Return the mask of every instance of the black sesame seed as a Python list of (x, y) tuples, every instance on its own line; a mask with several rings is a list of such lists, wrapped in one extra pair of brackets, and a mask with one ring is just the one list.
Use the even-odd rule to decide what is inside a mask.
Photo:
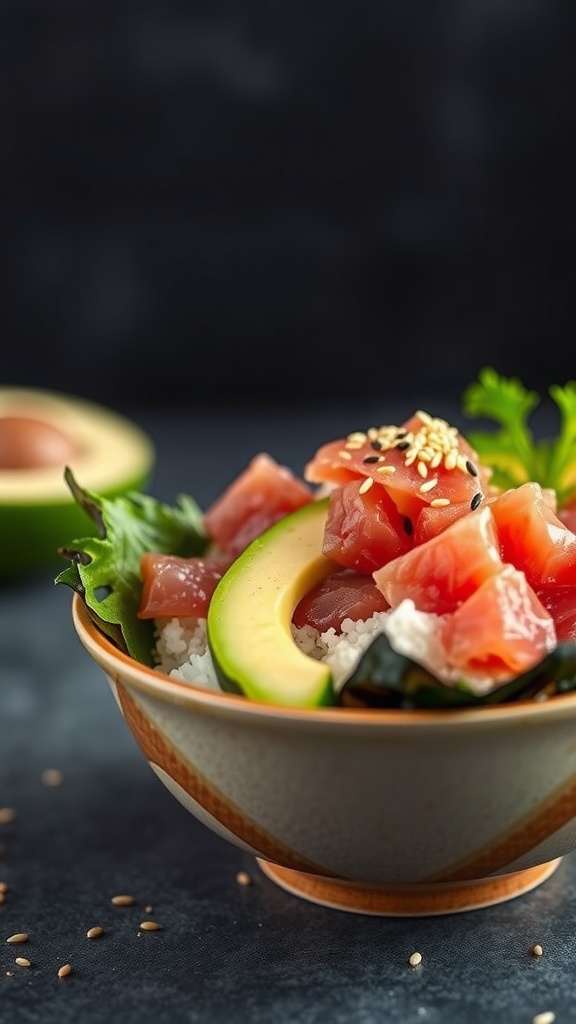
[(402, 451), (407, 450), (410, 446), (410, 442), (406, 441), (402, 441), (396, 445), (396, 448), (400, 451)]
[(479, 506), (483, 498), (482, 493), (478, 492), (473, 496), (470, 505), (472, 511), (476, 510)]
[(375, 456), (367, 456), (363, 459), (363, 463), (367, 464), (379, 462), (381, 457), (377, 455), (373, 455)]
[(375, 440), (371, 442), (371, 447), (376, 451), (381, 451), (382, 449), (382, 444), (379, 440)]
[(408, 432), (406, 431), (399, 431), (395, 434), (396, 439), (401, 439), (406, 437)]
[(470, 475), (477, 477), (478, 475), (478, 471), (474, 464), (470, 460), (466, 460), (466, 468)]
[(413, 525), (411, 519), (408, 517), (404, 517), (403, 523), (404, 529), (407, 535), (411, 536), (413, 532)]

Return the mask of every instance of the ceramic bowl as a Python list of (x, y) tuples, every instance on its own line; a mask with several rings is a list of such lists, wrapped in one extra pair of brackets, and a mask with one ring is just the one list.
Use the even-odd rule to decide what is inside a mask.
[(253, 856), (264, 873), (283, 889), (317, 903), (354, 912), (395, 916), (422, 916), (471, 910), (522, 895), (546, 880), (576, 844), (576, 696), (568, 695), (502, 707), (453, 711), (383, 711), (337, 708), (298, 710), (258, 703), (172, 680), (120, 653), (94, 626), (79, 598), (74, 595), (72, 613), (79, 640), (107, 678), (125, 722), (146, 760), (170, 792), (204, 825)]

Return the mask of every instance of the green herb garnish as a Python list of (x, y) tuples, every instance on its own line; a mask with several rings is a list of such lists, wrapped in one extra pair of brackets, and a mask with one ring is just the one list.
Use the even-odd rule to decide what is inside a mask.
[(68, 467), (64, 476), (74, 498), (96, 525), (98, 535), (72, 541), (70, 547), (60, 549), (59, 554), (71, 560), (71, 564), (58, 575), (54, 582), (67, 585), (82, 597), (92, 618), (98, 626), (118, 647), (145, 664), (152, 665), (153, 622), (136, 618), (143, 589), (139, 566), (140, 556), (146, 551), (177, 554), (186, 557), (203, 554), (207, 541), (203, 528), (202, 513), (194, 500), (187, 496), (181, 496), (176, 507), (166, 505), (149, 496), (134, 492), (111, 499), (102, 498), (80, 487)]
[(518, 378), (501, 376), (493, 369), (488, 367), (480, 371), (477, 381), (468, 386), (462, 396), (462, 408), (465, 415), (490, 419), (502, 425), (499, 431), (469, 431), (466, 438), (476, 450), (482, 462), (493, 469), (492, 483), (501, 489), (516, 487), (528, 481), (536, 481), (544, 488), (556, 489), (558, 508), (576, 499), (576, 381), (569, 381), (564, 386), (552, 385), (548, 392), (558, 408), (560, 419), (560, 429), (556, 438), (535, 440), (528, 423), (530, 415), (540, 403), (540, 397), (536, 392), (527, 390)]

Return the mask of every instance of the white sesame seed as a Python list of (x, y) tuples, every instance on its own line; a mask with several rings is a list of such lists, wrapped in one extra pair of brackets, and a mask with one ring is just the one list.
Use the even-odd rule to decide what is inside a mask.
[(385, 475), (393, 475), (396, 471), (396, 467), (392, 465), (380, 465), (376, 470), (377, 473)]
[(411, 954), (409, 958), (409, 964), (412, 966), (418, 966), (422, 961), (422, 954), (416, 951)]
[(9, 944), (18, 944), (25, 943), (28, 939), (28, 933), (23, 932), (21, 933), (16, 933), (7, 938), (6, 941)]
[(425, 493), (435, 488), (438, 484), (438, 478), (436, 477), (426, 480), (419, 488), (419, 492)]
[(430, 507), (436, 507), (434, 508), (450, 506), (451, 502), (448, 498), (435, 498), (430, 503)]
[(72, 966), (69, 964), (63, 964), (58, 970), (57, 974), (59, 978), (64, 978), (72, 973)]
[(63, 775), (61, 771), (57, 769), (47, 769), (42, 772), (41, 779), (44, 786), (51, 787), (56, 787), (62, 784), (63, 780)]
[(425, 462), (419, 458), (417, 469), (418, 472), (421, 477), (426, 478), (428, 473), (428, 468)]
[(94, 926), (87, 930), (86, 937), (89, 939), (95, 939), (101, 937), (104, 933), (104, 929), (100, 926)]
[(162, 925), (155, 921), (151, 920), (146, 920), (141, 922), (139, 926), (141, 930), (146, 931), (154, 931), (162, 929)]
[(553, 1024), (556, 1018), (554, 1011), (546, 1011), (537, 1014), (533, 1019), (532, 1024)]
[(543, 954), (543, 947), (539, 944), (537, 944), (533, 946), (532, 953), (537, 957), (541, 957)]
[(366, 477), (362, 483), (359, 488), (359, 494), (364, 494), (372, 487), (374, 483), (374, 479), (371, 477)]
[(111, 901), (114, 905), (121, 906), (132, 906), (135, 901), (133, 896), (126, 894), (120, 894), (112, 897)]
[(21, 967), (29, 968), (31, 965), (31, 961), (24, 957), (15, 957), (15, 964)]
[(338, 457), (339, 457), (345, 460), (351, 460), (352, 458), (350, 451), (344, 450), (340, 450), (338, 453)]
[(236, 875), (236, 883), (242, 886), (247, 886), (251, 885), (252, 881), (251, 876), (247, 872), (243, 871), (239, 871)]

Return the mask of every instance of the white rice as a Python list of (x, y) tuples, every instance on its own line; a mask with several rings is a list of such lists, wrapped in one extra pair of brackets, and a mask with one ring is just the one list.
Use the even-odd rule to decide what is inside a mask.
[[(321, 634), (309, 625), (292, 631), (295, 643), (309, 656), (325, 661), (330, 666), (336, 689), (340, 688), (356, 666), (363, 652), (378, 634), (385, 633), (396, 651), (417, 661), (445, 683), (452, 684), (461, 679), (462, 670), (448, 667), (446, 653), (441, 642), (440, 616), (416, 610), (413, 600), (405, 599), (392, 611), (378, 612), (366, 620), (354, 621), (348, 618), (343, 621), (340, 635), (333, 628)], [(156, 640), (155, 657), (158, 670), (173, 678), (213, 690), (220, 690), (206, 638), (206, 620), (199, 618), (156, 619)], [(495, 677), (467, 673), (467, 683), (478, 694), (489, 692), (495, 685)]]

